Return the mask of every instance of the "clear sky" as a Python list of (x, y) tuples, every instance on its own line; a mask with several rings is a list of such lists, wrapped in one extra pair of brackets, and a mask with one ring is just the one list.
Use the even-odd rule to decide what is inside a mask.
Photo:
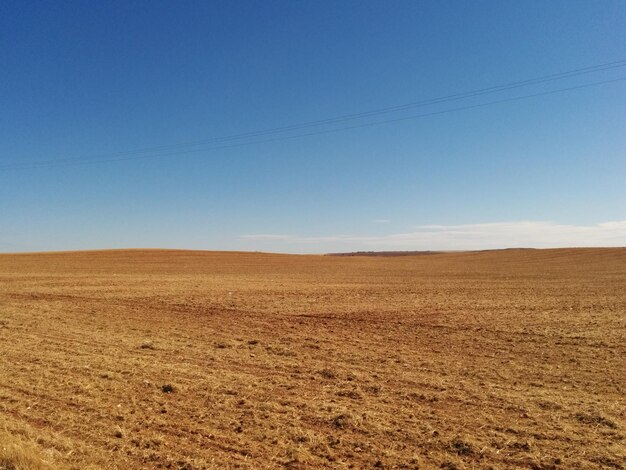
[[(469, 249), (518, 246), (626, 245), (626, 80), (601, 85), (350, 130), (283, 139), (301, 134), (439, 111), (625, 77), (626, 67), (370, 118), (275, 135), (275, 141), (217, 149), (182, 144), (394, 106), (626, 59), (626, 1), (613, 1), (282, 1), (200, 1), (38, 2), (3, 0), (0, 4), (0, 252), (127, 247), (147, 247), (315, 252), (398, 249)], [(110, 162), (115, 153), (164, 146), (174, 155)], [(71, 158), (97, 157), (104, 161), (65, 165), (10, 165)]]

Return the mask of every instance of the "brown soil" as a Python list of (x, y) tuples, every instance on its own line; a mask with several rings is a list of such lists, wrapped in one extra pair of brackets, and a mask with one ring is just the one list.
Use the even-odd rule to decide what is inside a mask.
[(626, 249), (569, 249), (565, 250), (516, 250), (387, 257), (352, 256), (342, 257), (146, 250), (0, 255), (0, 435), (36, 448), (48, 466), (119, 469), (146, 468), (198, 469), (203, 468), (533, 468), (626, 468)]

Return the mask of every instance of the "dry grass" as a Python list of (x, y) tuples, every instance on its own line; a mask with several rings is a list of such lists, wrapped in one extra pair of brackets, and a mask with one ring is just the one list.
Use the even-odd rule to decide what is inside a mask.
[(55, 462), (53, 453), (46, 454), (36, 443), (27, 441), (20, 439), (13, 435), (5, 431), (0, 431), (0, 470), (50, 470), (64, 468), (59, 462)]
[(27, 444), (25, 468), (66, 465), (70, 468), (424, 468), (614, 468), (626, 468), (626, 343), (626, 249), (580, 249), (576, 250), (517, 250), (394, 257), (330, 257), (145, 250), (0, 256), (0, 424), (19, 444), (0, 445), (3, 457)]

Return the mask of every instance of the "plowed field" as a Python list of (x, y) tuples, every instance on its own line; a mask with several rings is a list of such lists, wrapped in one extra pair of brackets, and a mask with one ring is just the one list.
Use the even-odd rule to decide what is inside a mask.
[(389, 257), (345, 257), (146, 250), (0, 255), (0, 452), (0, 468), (11, 468), (10, 452), (22, 448), (45, 468), (171, 469), (274, 468), (521, 468), (626, 468), (626, 249), (563, 249), (559, 250), (512, 250)]

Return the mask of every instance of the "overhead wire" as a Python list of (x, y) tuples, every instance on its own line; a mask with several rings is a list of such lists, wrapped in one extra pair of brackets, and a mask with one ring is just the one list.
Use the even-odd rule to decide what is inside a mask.
[(238, 147), (331, 133), (442, 114), (507, 102), (601, 85), (624, 80), (626, 77), (603, 81), (516, 97), (503, 99), (466, 106), (391, 119), (376, 121), (300, 134), (281, 136), (267, 139), (238, 142), (223, 145), (183, 150), (179, 149), (239, 140), (305, 129), (318, 126), (334, 124), (432, 105), (456, 101), (543, 83), (626, 66), (626, 59), (539, 77), (465, 92), (378, 109), (285, 126), (191, 142), (139, 149), (129, 151), (98, 155), (11, 163), (0, 165), (0, 169), (17, 169), (64, 166), (79, 164), (123, 161), (171, 156)]

